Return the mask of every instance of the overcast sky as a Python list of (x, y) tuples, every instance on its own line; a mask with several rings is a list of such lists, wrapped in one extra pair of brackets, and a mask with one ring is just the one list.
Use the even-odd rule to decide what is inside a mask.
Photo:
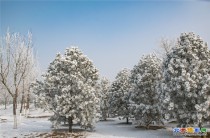
[(38, 59), (43, 73), (58, 52), (64, 53), (65, 49), (73, 45), (79, 47), (94, 63), (99, 70), (101, 75), (113, 80), (118, 72), (124, 68), (132, 69), (135, 64), (137, 64), (142, 55), (154, 52), (154, 50), (159, 49), (160, 38), (165, 37), (169, 39), (176, 39), (183, 32), (194, 32), (202, 37), (206, 42), (210, 42), (210, 2), (204, 0), (202, 1), (185, 0), (169, 1), (131, 1), (122, 1), (118, 0), (114, 2), (108, 1), (93, 1), (89, 2), (85, 1), (51, 1), (47, 0), (43, 2), (41, 1), (4, 1), (0, 0), (0, 36), (4, 35), (8, 27), (10, 28), (10, 32), (19, 32), (24, 35), (26, 35), (29, 29), (33, 34), (33, 39), (34, 47), (37, 52)]

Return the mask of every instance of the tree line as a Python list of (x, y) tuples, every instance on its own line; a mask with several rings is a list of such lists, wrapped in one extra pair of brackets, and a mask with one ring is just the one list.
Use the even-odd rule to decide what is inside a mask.
[[(145, 126), (147, 129), (152, 125), (164, 125), (164, 122), (171, 119), (175, 119), (180, 127), (193, 126), (201, 127), (209, 117), (210, 69), (210, 52), (206, 43), (200, 38), (201, 37), (192, 33), (182, 33), (175, 43), (166, 40), (162, 40), (161, 44), (163, 51), (161, 55), (154, 53), (142, 56), (137, 64), (130, 70), (125, 68), (119, 72), (113, 82), (104, 77), (100, 79), (99, 72), (96, 68), (93, 63), (79, 48), (75, 47), (67, 48), (64, 54), (57, 54), (55, 58), (50, 64), (46, 72), (42, 75), (42, 79), (37, 80), (31, 79), (30, 84), (25, 84), (25, 76), (30, 76), (26, 72), (18, 74), (19, 80), (24, 76), (20, 84), (13, 83), (15, 89), (9, 90), (4, 83), (10, 80), (5, 79), (6, 70), (8, 65), (8, 56), (2, 55), (0, 62), (5, 65), (1, 69), (1, 83), (12, 97), (18, 96), (21, 86), (27, 86), (29, 90), (35, 94), (36, 102), (38, 106), (54, 113), (50, 119), (54, 127), (58, 127), (63, 122), (68, 122), (69, 126), (69, 131), (72, 131), (72, 127), (74, 123), (78, 123), (81, 127), (93, 129), (98, 119), (105, 120), (109, 117), (115, 117), (126, 118), (127, 124), (131, 118), (137, 125)], [(22, 62), (20, 70), (27, 70), (25, 66), (30, 64)], [(13, 82), (18, 79), (14, 76)], [(15, 109), (16, 103), (12, 105)], [(15, 98), (12, 103), (16, 102)], [(15, 72), (11, 75), (15, 76)], [(24, 94), (22, 89), (22, 95)]]

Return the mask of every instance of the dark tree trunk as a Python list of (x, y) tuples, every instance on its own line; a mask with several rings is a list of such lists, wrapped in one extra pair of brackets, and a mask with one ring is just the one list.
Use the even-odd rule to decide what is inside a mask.
[(72, 132), (72, 128), (73, 122), (72, 117), (68, 117), (69, 128), (69, 132)]
[(17, 103), (17, 99), (14, 95), (13, 100), (13, 115), (16, 115), (16, 111)]
[(4, 106), (5, 104), (5, 109), (7, 109), (7, 96), (5, 99)]
[(18, 102), (17, 101), (17, 97), (16, 100), (15, 109), (17, 109)]
[(24, 81), (23, 79), (23, 84), (22, 89), (23, 87), (22, 93), (21, 104), (20, 113), (22, 113), (23, 106), (25, 98), (25, 94), (24, 87), (25, 89), (24, 85)]
[(24, 92), (23, 90), (21, 101), (21, 104), (20, 113), (22, 113), (23, 105), (25, 100), (23, 99), (25, 99)]
[(26, 104), (26, 108), (28, 111), (30, 104), (30, 97), (29, 90), (27, 94)]
[(198, 122), (200, 123), (198, 124), (201, 129), (202, 127), (202, 123)]
[(66, 125), (66, 116), (64, 119), (64, 125)]
[(13, 109), (14, 123), (14, 129), (17, 129), (17, 118), (16, 114), (17, 104), (17, 97), (18, 96), (14, 95), (13, 100)]
[(129, 124), (129, 119), (130, 118), (126, 117), (126, 123)]

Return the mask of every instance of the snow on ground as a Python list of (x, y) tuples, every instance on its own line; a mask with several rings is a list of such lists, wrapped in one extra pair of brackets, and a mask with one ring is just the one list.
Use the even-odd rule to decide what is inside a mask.
[(102, 121), (97, 123), (96, 125), (95, 132), (87, 132), (90, 134), (86, 137), (89, 138), (147, 138), (145, 137), (152, 138), (160, 138), (164, 137), (165, 138), (169, 138), (173, 137), (172, 135), (172, 131), (166, 130), (167, 129), (153, 130), (144, 130), (139, 128), (135, 128), (135, 126), (130, 124), (124, 124), (125, 120), (119, 120), (116, 118), (114, 119), (110, 119), (107, 121)]
[[(4, 111), (3, 106), (0, 106), (0, 119), (4, 119), (4, 122), (0, 122), (0, 138), (12, 138), (16, 137), (21, 138), (27, 135), (37, 135), (41, 133), (50, 133), (52, 132), (51, 123), (48, 119), (51, 114), (52, 113), (46, 112), (45, 112), (41, 109), (31, 109), (29, 114), (30, 118), (22, 117), (21, 121), (20, 123), (20, 118), (18, 117), (19, 122), (18, 129), (13, 129), (12, 105), (11, 105), (5, 110)], [(87, 131), (82, 132), (83, 134), (87, 136), (87, 138), (148, 138), (169, 138), (173, 137), (172, 132), (172, 131), (168, 129), (150, 130), (146, 130), (138, 128), (135, 128), (135, 126), (130, 124), (124, 124), (125, 120), (119, 120), (116, 118), (111, 118), (107, 120), (109, 121), (101, 121), (97, 123), (96, 122), (96, 127), (94, 131), (93, 132)], [(41, 116), (45, 118), (33, 118), (35, 117), (39, 117)]]
[[(10, 105), (7, 110), (0, 108), (0, 119), (4, 119), (5, 121), (0, 123), (0, 137), (3, 138), (23, 137), (23, 135), (35, 132), (47, 132), (51, 131), (51, 124), (46, 117), (44, 118), (30, 118), (22, 117), (18, 116), (18, 129), (13, 129), (13, 120), (12, 109), (12, 105)], [(34, 108), (29, 115), (32, 114), (36, 116), (36, 115), (40, 114), (42, 117), (42, 115), (46, 116), (51, 114), (48, 112), (43, 112), (43, 110), (39, 109), (35, 110)], [(20, 121), (21, 119), (21, 123)]]

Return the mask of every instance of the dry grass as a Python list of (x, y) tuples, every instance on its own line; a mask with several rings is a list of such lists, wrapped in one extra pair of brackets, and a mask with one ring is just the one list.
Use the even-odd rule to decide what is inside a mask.
[(43, 116), (29, 116), (31, 115), (27, 116), (27, 118), (46, 118), (51, 117), (49, 115)]
[(7, 121), (7, 119), (1, 119), (0, 117), (0, 123), (8, 122)]
[(85, 135), (81, 133), (77, 133), (63, 132), (58, 132), (54, 131), (56, 132), (42, 133), (37, 134), (32, 134), (32, 133), (28, 135), (24, 135), (24, 138), (83, 138), (87, 137)]
[(151, 130), (164, 129), (165, 129), (165, 126), (159, 126), (151, 125), (147, 127), (145, 126), (137, 126), (134, 128), (146, 129)]
[(52, 132), (38, 133), (31, 133), (27, 135), (24, 135), (24, 138), (84, 138), (86, 137), (85, 130), (83, 129), (73, 129), (73, 132), (72, 133), (67, 131), (69, 130), (67, 129), (54, 129), (56, 130), (52, 130)]
[(196, 136), (190, 137), (192, 136), (187, 136), (184, 138), (210, 138), (210, 132), (207, 132), (207, 136)]

